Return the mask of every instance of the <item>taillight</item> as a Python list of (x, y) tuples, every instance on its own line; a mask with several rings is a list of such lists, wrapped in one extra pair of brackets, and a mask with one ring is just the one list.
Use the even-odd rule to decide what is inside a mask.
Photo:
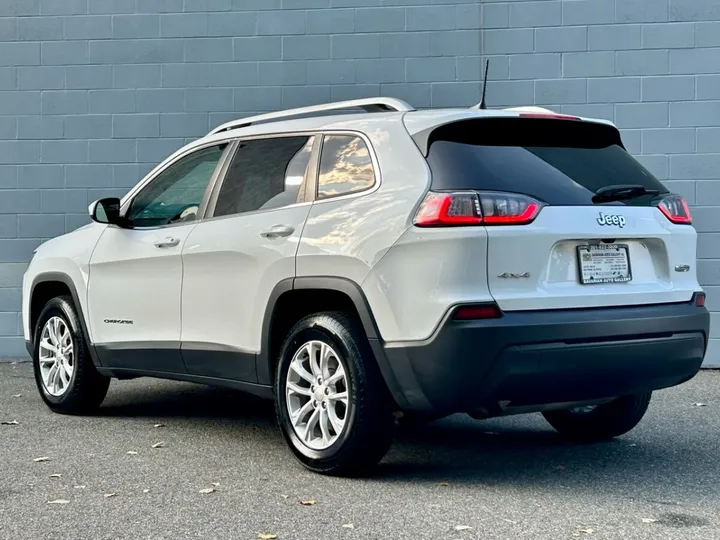
[(467, 305), (458, 307), (453, 314), (453, 320), (470, 320), (487, 319), (500, 318), (503, 314), (495, 304), (482, 304), (480, 305)]
[(683, 197), (679, 195), (670, 195), (663, 198), (658, 204), (659, 210), (666, 216), (668, 220), (675, 224), (691, 224), (692, 220), (690, 212), (687, 204)]
[(698, 307), (704, 307), (705, 305), (706, 296), (705, 293), (696, 293), (695, 296), (695, 306)]
[(416, 226), (425, 227), (465, 226), (472, 225), (522, 225), (532, 222), (537, 216), (542, 206), (540, 202), (527, 196), (518, 194), (494, 192), (463, 192), (445, 193), (429, 192), (421, 204), (416, 214), (413, 222)]

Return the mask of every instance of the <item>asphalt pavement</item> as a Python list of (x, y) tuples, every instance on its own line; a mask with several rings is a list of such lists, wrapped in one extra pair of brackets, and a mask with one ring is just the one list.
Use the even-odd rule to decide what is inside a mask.
[(70, 417), (50, 413), (37, 395), (30, 364), (0, 364), (0, 422), (18, 421), (18, 425), (0, 425), (0, 540), (89, 539), (258, 539), (260, 534), (275, 535), (278, 540), (369, 539), (648, 539), (720, 539), (720, 372), (704, 372), (687, 384), (657, 393), (645, 419), (632, 433), (608, 443), (578, 445), (564, 441), (537, 414), (479, 422), (460, 415), (399, 433), (394, 446), (371, 479), (326, 478), (305, 471), (294, 461), (277, 428), (271, 404), (230, 391), (182, 383), (142, 379), (113, 383), (104, 405), (94, 417)]

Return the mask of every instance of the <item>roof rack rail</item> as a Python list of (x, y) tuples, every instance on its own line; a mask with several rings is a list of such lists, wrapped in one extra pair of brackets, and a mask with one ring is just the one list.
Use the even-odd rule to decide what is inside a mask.
[(374, 97), (323, 104), (274, 112), (240, 119), (223, 124), (212, 130), (208, 135), (213, 135), (221, 132), (244, 127), (260, 123), (292, 118), (306, 114), (355, 108), (360, 108), (369, 113), (380, 112), (408, 112), (416, 110), (410, 105), (399, 99), (394, 98)]

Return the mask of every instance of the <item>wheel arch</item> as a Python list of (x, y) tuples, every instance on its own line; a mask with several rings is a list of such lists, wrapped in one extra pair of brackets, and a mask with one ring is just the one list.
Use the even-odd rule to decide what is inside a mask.
[[(350, 310), (352, 315), (356, 317), (362, 326), (380, 370), (391, 393), (396, 396), (397, 383), (386, 358), (377, 326), (368, 302), (360, 286), (350, 279), (335, 277), (300, 277), (279, 282), (273, 291), (267, 304), (262, 326), (261, 350), (257, 357), (258, 384), (272, 385), (280, 347), (288, 331), (297, 320), (310, 313), (333, 310)], [(302, 300), (312, 300), (308, 307), (296, 305)]]
[(42, 309), (50, 299), (69, 294), (72, 299), (74, 307), (82, 328), (93, 363), (97, 366), (101, 366), (92, 342), (83, 310), (83, 305), (72, 277), (67, 274), (59, 272), (46, 272), (36, 276), (33, 280), (30, 290), (29, 313), (29, 325), (31, 341), (26, 344), (30, 355), (34, 355), (35, 328)]

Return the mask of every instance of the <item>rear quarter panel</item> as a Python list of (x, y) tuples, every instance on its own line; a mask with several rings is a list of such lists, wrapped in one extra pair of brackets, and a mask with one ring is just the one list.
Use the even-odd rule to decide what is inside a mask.
[[(371, 145), (375, 158), (376, 186), (367, 192), (314, 202), (301, 236), (297, 257), (297, 277), (328, 276), (346, 278), (361, 286), (371, 270), (385, 255), (390, 248), (409, 227), (412, 212), (429, 185), (429, 168), (401, 122), (370, 122), (358, 120), (343, 124), (342, 132), (355, 132), (365, 134)], [(383, 303), (376, 298), (367, 298), (373, 311)]]

